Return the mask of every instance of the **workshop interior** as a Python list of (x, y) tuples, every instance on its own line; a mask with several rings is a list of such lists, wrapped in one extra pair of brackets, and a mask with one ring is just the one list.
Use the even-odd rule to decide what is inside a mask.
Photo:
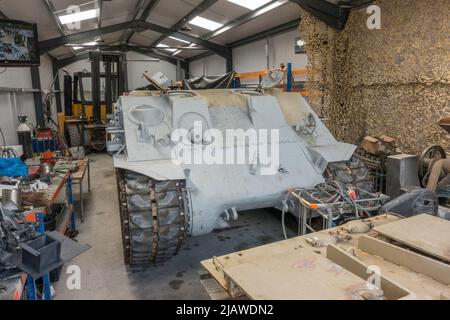
[(0, 10), (0, 300), (379, 300), (450, 300), (450, 1), (444, 0), (2, 0)]

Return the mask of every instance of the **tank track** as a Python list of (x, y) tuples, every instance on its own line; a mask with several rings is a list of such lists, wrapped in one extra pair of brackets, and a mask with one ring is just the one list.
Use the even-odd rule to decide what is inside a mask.
[(134, 267), (142, 267), (165, 262), (179, 252), (186, 234), (185, 195), (185, 181), (157, 181), (145, 176), (129, 171), (121, 169), (116, 169), (116, 173), (124, 254), (124, 261), (127, 266)]

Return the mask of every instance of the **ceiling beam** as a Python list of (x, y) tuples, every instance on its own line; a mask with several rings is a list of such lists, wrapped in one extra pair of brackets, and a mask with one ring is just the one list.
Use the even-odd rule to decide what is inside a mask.
[(157, 53), (137, 48), (132, 47), (134, 46), (129, 46), (129, 50), (138, 53), (149, 56), (150, 57), (155, 58), (172, 63), (172, 64), (177, 65), (178, 60), (180, 63), (181, 68), (188, 72), (189, 70), (189, 63), (185, 60), (181, 59), (177, 59), (169, 56), (161, 55)]
[[(146, 0), (138, 0), (134, 9), (132, 20), (133, 21), (137, 20), (142, 7)], [(129, 30), (122, 35), (122, 39), (120, 43), (124, 44), (128, 44), (129, 40), (134, 32), (133, 30)]]
[(63, 27), (59, 20), (54, 13), (56, 10), (51, 0), (42, 0), (43, 3), (47, 11), (54, 23), (56, 25), (61, 36), (64, 36), (65, 34), (64, 28)]
[(146, 0), (139, 0), (136, 4), (133, 15), (133, 21), (137, 19), (142, 7), (144, 4)]
[(131, 46), (123, 45), (121, 46), (103, 46), (105, 47), (100, 46), (99, 49), (101, 51), (119, 51), (124, 53), (129, 51), (133, 51), (159, 60), (164, 61), (171, 63), (175, 65), (177, 64), (177, 59), (171, 57), (166, 55), (160, 54), (150, 51), (141, 49), (137, 47)]
[[(212, 31), (201, 37), (202, 40), (209, 40), (225, 32), (251, 21), (265, 13), (268, 12), (273, 5), (281, 1), (282, 0), (273, 0), (253, 11), (251, 11), (233, 20), (227, 24), (217, 30)], [(195, 11), (195, 15), (187, 16), (178, 22), (172, 29), (178, 29), (185, 25), (188, 21), (200, 13)], [(214, 53), (210, 52), (206, 52), (193, 58), (199, 59), (208, 56)], [(163, 34), (157, 41), (155, 41), (151, 46), (156, 45), (166, 38)], [(290, 2), (287, 0), (280, 5), (284, 5)]]
[[(126, 45), (118, 46), (110, 46), (106, 45), (104, 46), (98, 46), (98, 50), (109, 51), (118, 51), (123, 52), (132, 51), (154, 58), (171, 63), (176, 65), (178, 60), (180, 60), (182, 64), (186, 65), (186, 61), (150, 51), (141, 47), (130, 46)], [(84, 60), (89, 60), (89, 52), (85, 52), (77, 55), (62, 59), (56, 61), (57, 68), (59, 69), (64, 67), (77, 61)]]
[[(146, 21), (152, 11), (160, 1), (161, 0), (150, 0), (150, 1), (144, 9), (139, 20), (142, 21)], [(145, 1), (146, 0), (140, 0), (137, 5), (135, 9), (135, 12), (133, 16), (133, 21), (135, 21), (136, 20), (141, 8)], [(125, 43), (128, 44), (134, 34), (134, 31), (131, 31), (126, 40)]]
[[(171, 35), (179, 39), (190, 42), (190, 43), (194, 43), (210, 50), (218, 54), (219, 55), (227, 58), (231, 56), (231, 51), (228, 47), (210, 42), (175, 30), (166, 28), (155, 24), (143, 21), (139, 21), (138, 24), (143, 30), (147, 30), (147, 29), (164, 34), (165, 35), (169, 36)], [(155, 47), (152, 44), (151, 47)]]
[(136, 52), (141, 54), (146, 55), (150, 57), (155, 58), (177, 65), (177, 59), (173, 58), (172, 57), (160, 54), (137, 47), (130, 46), (129, 45), (128, 50)]
[[(234, 42), (229, 44), (228, 47), (232, 49), (240, 46), (272, 36), (297, 29), (301, 19), (297, 19), (287, 23), (268, 29), (259, 33), (240, 40)], [(188, 59), (186, 60), (189, 62), (195, 61), (212, 55), (215, 53), (209, 51)]]
[(150, 1), (144, 9), (140, 18), (141, 21), (145, 21), (150, 15), (153, 10), (157, 5), (160, 1), (161, 0), (150, 0)]
[(232, 48), (233, 48), (247, 44), (256, 41), (272, 36), (290, 31), (295, 30), (298, 28), (300, 22), (300, 18), (295, 20), (291, 21), (281, 25), (274, 27), (253, 35), (237, 41), (233, 42), (228, 45)]
[[(157, 50), (166, 51), (170, 49), (179, 50), (201, 51), (203, 51), (206, 49), (199, 47), (175, 46), (163, 47), (165, 48), (157, 47), (152, 47), (136, 45), (128, 45), (129, 47), (138, 48), (146, 50)], [(84, 48), (91, 49), (93, 50), (97, 48), (116, 47), (116, 48), (121, 46), (117, 45), (109, 44), (98, 44), (94, 45), (82, 44), (66, 44), (65, 47), (71, 47), (76, 46), (80, 48)]]
[(75, 62), (83, 60), (88, 60), (89, 58), (89, 53), (87, 52), (85, 53), (84, 53), (76, 55), (66, 58), (56, 60), (55, 63), (58, 70), (67, 66)]
[(98, 28), (101, 28), (102, 20), (103, 4), (103, 0), (98, 0), (98, 6), (99, 12), (97, 24)]
[(219, 55), (227, 58), (231, 56), (231, 50), (225, 46), (213, 43), (187, 34), (144, 21), (131, 21), (91, 30), (60, 37), (42, 41), (39, 44), (41, 54), (44, 54), (61, 46), (82, 41), (88, 38), (91, 38), (127, 29), (139, 30), (139, 32), (146, 30), (150, 30), (167, 35), (172, 35), (180, 39), (199, 45), (212, 51)]
[(292, 2), (297, 4), (307, 11), (312, 14), (319, 19), (324, 22), (338, 31), (342, 31), (346, 24), (352, 8), (360, 8), (368, 5), (374, 1), (372, 0), (343, 0), (336, 3), (331, 2), (323, 0), (289, 0)]
[(0, 10), (0, 18), (3, 19), (8, 19), (8, 16), (5, 14)]
[[(280, 0), (271, 1), (257, 9), (249, 12), (233, 20), (217, 30), (210, 32), (200, 38), (205, 40), (209, 40), (227, 31), (239, 26), (243, 24), (251, 21), (265, 13), (268, 12), (268, 8), (279, 2)], [(290, 2), (286, 0), (282, 5), (289, 3)]]
[(46, 53), (57, 48), (66, 44), (72, 43), (76, 43), (84, 40), (88, 38), (91, 38), (127, 29), (132, 29), (138, 26), (136, 21), (128, 22), (122, 23), (100, 28), (77, 33), (69, 35), (51, 39), (42, 41), (39, 42), (40, 51), (41, 55)]
[[(171, 29), (178, 31), (179, 30), (183, 27), (191, 20), (205, 11), (217, 2), (219, 0), (204, 0), (185, 16), (178, 21), (178, 22), (173, 25)], [(168, 36), (170, 36), (171, 35), (164, 34), (150, 45), (153, 47), (158, 45), (161, 42)]]

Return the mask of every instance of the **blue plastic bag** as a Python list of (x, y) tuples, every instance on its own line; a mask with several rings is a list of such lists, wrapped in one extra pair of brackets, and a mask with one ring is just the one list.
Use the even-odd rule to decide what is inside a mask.
[(28, 175), (28, 166), (26, 166), (20, 158), (0, 158), (0, 176), (15, 177), (27, 177)]

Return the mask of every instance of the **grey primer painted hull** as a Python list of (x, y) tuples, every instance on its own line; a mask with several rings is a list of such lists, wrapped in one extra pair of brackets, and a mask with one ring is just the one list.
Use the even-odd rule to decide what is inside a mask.
[[(303, 98), (297, 93), (272, 92), (261, 95), (251, 95), (225, 90), (210, 90), (183, 95), (165, 96), (131, 96), (121, 97), (115, 107), (116, 111), (114, 123), (109, 129), (109, 150), (115, 152), (113, 165), (117, 168), (133, 171), (159, 181), (172, 180), (186, 180), (186, 212), (189, 233), (194, 236), (208, 233), (232, 219), (236, 219), (239, 211), (253, 209), (271, 207), (279, 207), (284, 196), (289, 188), (310, 188), (324, 182), (323, 174), (329, 163), (349, 160), (357, 147), (336, 141), (319, 118)], [(259, 163), (259, 157), (254, 164), (177, 164), (172, 161), (171, 152), (174, 143), (166, 141), (174, 129), (192, 130), (194, 121), (201, 122), (207, 129), (217, 129), (225, 135), (227, 129), (279, 129), (279, 162), (274, 175), (265, 175), (262, 170), (265, 166)], [(247, 140), (239, 141), (233, 145), (215, 141), (225, 154), (232, 149), (250, 152)]]

